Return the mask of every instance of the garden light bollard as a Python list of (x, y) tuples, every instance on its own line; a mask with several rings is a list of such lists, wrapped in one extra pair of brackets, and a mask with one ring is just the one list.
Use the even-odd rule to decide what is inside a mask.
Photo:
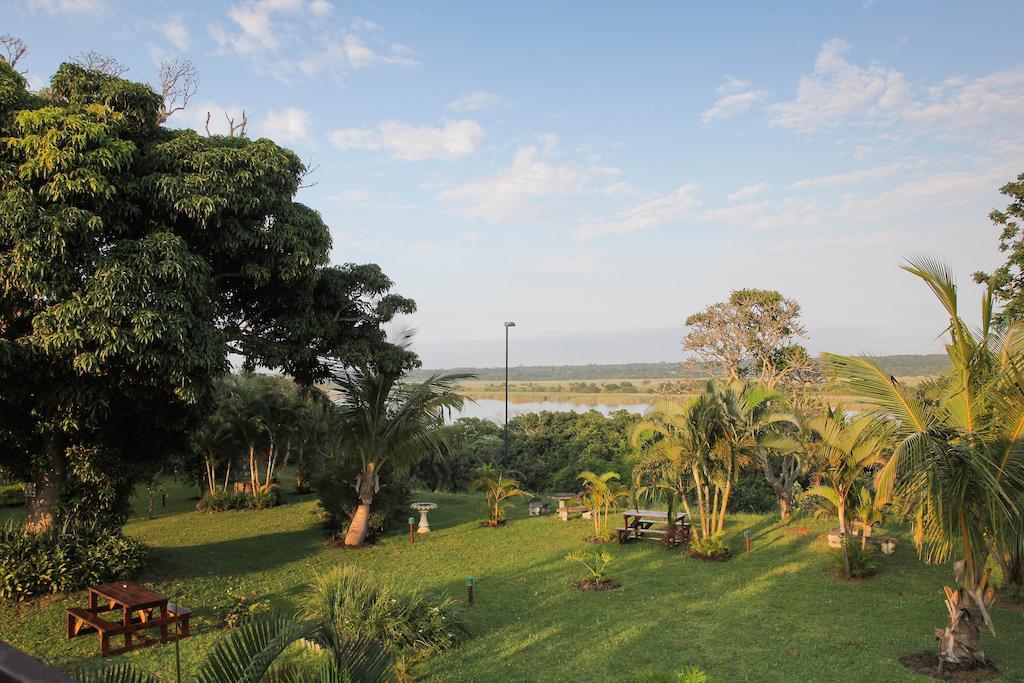
[(414, 544), (415, 534), (415, 524), (416, 522), (414, 517), (409, 517), (408, 520), (410, 539), (410, 544)]
[(468, 576), (466, 580), (468, 600), (468, 604), (472, 605), (474, 601), (474, 580), (472, 576)]
[(751, 534), (750, 530), (745, 530), (744, 533), (746, 553), (750, 553), (750, 542)]

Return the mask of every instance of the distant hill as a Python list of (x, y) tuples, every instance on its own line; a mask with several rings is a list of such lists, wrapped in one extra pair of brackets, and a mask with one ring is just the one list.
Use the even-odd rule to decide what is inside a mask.
[[(654, 363), (597, 364), (550, 366), (516, 366), (508, 368), (510, 380), (526, 381), (555, 380), (698, 378), (708, 376), (707, 371), (700, 367), (682, 367), (679, 363), (662, 362)], [(948, 357), (942, 354), (904, 355), (881, 356), (873, 358), (885, 371), (899, 377), (934, 375), (949, 369)], [(504, 379), (504, 367), (478, 368), (447, 368), (451, 372), (462, 372), (474, 374), (479, 380), (494, 381)], [(438, 370), (432, 369), (421, 369), (414, 373), (413, 378), (421, 379)]]

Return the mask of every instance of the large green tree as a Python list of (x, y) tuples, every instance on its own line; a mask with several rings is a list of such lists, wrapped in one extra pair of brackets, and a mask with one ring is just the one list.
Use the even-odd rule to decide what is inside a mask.
[(1007, 261), (992, 273), (977, 272), (973, 275), (977, 283), (991, 283), (994, 297), (1002, 304), (1000, 310), (994, 313), (994, 322), (1005, 324), (1024, 321), (1024, 234), (1022, 230), (1024, 219), (1024, 172), (1000, 188), (1000, 192), (1008, 198), (1009, 202), (1005, 210), (993, 210), (989, 215), (990, 220), (1001, 229), (999, 237), (999, 249), (1007, 255)]
[[(200, 135), (190, 130), (170, 130), (159, 126), (162, 99), (147, 86), (68, 64), (60, 67), (45, 90), (32, 94), (21, 75), (0, 61), (0, 445), (0, 466), (34, 483), (28, 511), (29, 525), (40, 528), (51, 523), (62, 501), (76, 500), (77, 515), (99, 510), (122, 513), (131, 482), (152, 463), (179, 447), (210, 395), (213, 379), (227, 370), (229, 352), (239, 355), (245, 367), (278, 368), (305, 384), (328, 377), (331, 364), (363, 363), (387, 347), (380, 325), (398, 313), (414, 310), (412, 301), (390, 293), (392, 284), (376, 265), (329, 266), (330, 233), (317, 212), (293, 200), (306, 170), (296, 155), (266, 139)], [(401, 363), (415, 364), (413, 355), (394, 349)]]

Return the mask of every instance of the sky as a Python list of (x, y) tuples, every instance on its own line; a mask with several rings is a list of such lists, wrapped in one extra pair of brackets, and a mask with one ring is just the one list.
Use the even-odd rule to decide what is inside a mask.
[(417, 328), (416, 347), (427, 367), (503, 365), (505, 321), (511, 320), (510, 364), (578, 364), (681, 360), (685, 317), (743, 287), (777, 289), (800, 303), (810, 351), (883, 354), (939, 352), (946, 319), (924, 286), (899, 268), (906, 257), (923, 252), (947, 260), (958, 275), (965, 317), (978, 321), (981, 292), (969, 275), (999, 265), (998, 232), (986, 215), (1007, 203), (997, 189), (1024, 171), (1024, 53), (1019, 38), (1024, 3), (872, 0), (774, 3), (586, 2), (344, 2), (333, 0), (146, 1), (98, 0), (0, 0), (0, 31), (23, 38), (31, 50), (21, 65), (37, 88), (70, 56), (94, 48), (131, 67), (126, 77), (155, 84), (161, 60), (189, 59), (202, 74), (198, 94), (167, 125), (203, 130), (209, 112), (215, 133), (246, 111), (250, 137), (268, 137), (295, 150), (315, 171), (298, 199), (319, 211), (332, 230), (334, 263), (377, 262), (419, 309), (404, 324)]

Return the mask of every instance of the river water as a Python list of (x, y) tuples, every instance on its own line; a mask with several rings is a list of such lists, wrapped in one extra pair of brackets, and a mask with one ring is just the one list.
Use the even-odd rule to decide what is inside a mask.
[[(546, 411), (556, 412), (561, 411), (585, 412), (595, 410), (605, 415), (621, 410), (642, 415), (650, 408), (650, 404), (642, 403), (621, 404), (609, 403), (579, 403), (567, 401), (537, 401), (535, 402), (509, 402), (508, 407), (510, 420), (521, 414)], [(461, 412), (453, 414), (452, 421), (462, 417), (472, 417), (488, 419), (498, 424), (504, 424), (505, 404), (503, 400), (489, 399), (478, 399), (474, 401), (467, 399)]]

